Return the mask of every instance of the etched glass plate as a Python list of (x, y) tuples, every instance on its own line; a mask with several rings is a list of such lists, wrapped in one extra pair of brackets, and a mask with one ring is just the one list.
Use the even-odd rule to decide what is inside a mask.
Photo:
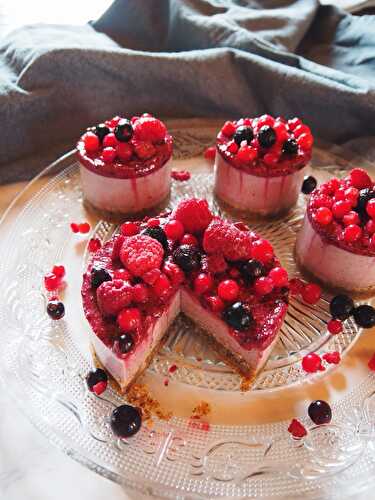
[[(348, 321), (342, 334), (330, 337), (327, 332), (329, 294), (325, 293), (319, 304), (313, 308), (293, 298), (281, 333), (280, 340), (264, 370), (246, 395), (240, 392), (241, 379), (217, 358), (201, 341), (196, 326), (181, 316), (171, 328), (167, 342), (155, 358), (144, 378), (165, 407), (176, 414), (168, 421), (154, 419), (153, 427), (144, 426), (136, 436), (127, 440), (114, 439), (107, 421), (113, 408), (125, 400), (111, 388), (99, 399), (86, 390), (84, 377), (92, 364), (80, 302), (80, 275), (85, 264), (87, 237), (72, 235), (69, 222), (82, 222), (88, 218), (83, 207), (77, 166), (72, 155), (67, 155), (50, 167), (23, 192), (3, 220), (0, 258), (0, 325), (2, 341), (0, 355), (1, 376), (16, 402), (49, 440), (77, 460), (101, 474), (139, 492), (162, 498), (265, 497), (334, 496), (364, 488), (375, 469), (374, 438), (374, 376), (367, 375), (343, 398), (333, 402), (334, 419), (331, 425), (312, 427), (302, 415), (302, 420), (309, 429), (304, 440), (293, 441), (287, 431), (288, 422), (276, 418), (274, 423), (262, 423), (246, 417), (244, 402), (251, 408), (254, 401), (262, 405), (272, 396), (283, 405), (284, 391), (326, 374), (333, 365), (326, 365), (326, 371), (310, 375), (301, 370), (301, 357), (308, 352), (340, 351), (342, 357), (357, 339), (360, 333), (352, 321)], [(272, 242), (279, 257), (292, 276), (298, 274), (293, 257), (295, 235), (301, 221), (304, 200), (301, 196), (300, 205), (287, 217), (274, 222), (250, 221), (252, 227)], [(65, 319), (55, 323), (46, 316), (42, 280), (44, 275), (59, 260), (67, 267), (67, 287), (64, 298), (67, 312)], [(186, 160), (199, 153), (211, 142), (215, 129), (185, 129), (183, 134), (175, 131), (177, 150), (176, 168), (184, 167)], [(214, 211), (230, 218), (235, 215), (221, 211), (211, 194), (212, 173), (195, 173), (188, 183), (173, 183), (171, 206), (181, 197), (194, 196), (207, 197)], [(347, 167), (345, 160), (324, 149), (317, 149), (315, 164), (329, 172)], [(201, 400), (209, 401), (215, 415), (210, 422), (188, 418), (195, 403)], [(104, 240), (116, 230), (115, 226), (90, 216), (94, 235)], [(223, 408), (230, 401), (233, 420), (216, 415), (216, 406)], [(163, 382), (167, 376), (171, 380), (167, 389)], [(177, 370), (171, 375), (171, 365), (177, 365)]]

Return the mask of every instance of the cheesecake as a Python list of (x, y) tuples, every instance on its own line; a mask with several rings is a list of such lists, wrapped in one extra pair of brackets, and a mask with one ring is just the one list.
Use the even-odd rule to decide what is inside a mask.
[(343, 179), (334, 178), (322, 184), (311, 193), (307, 206), (302, 226), (298, 234), (296, 242), (296, 259), (301, 268), (311, 274), (330, 287), (352, 292), (369, 292), (375, 289), (375, 195), (374, 182), (366, 171), (360, 168), (355, 168)]
[(237, 121), (226, 121), (217, 136), (216, 145), (214, 190), (217, 197), (231, 207), (243, 211), (264, 216), (274, 216), (286, 212), (294, 206), (298, 198), (305, 172), (311, 157), (313, 138), (309, 127), (297, 118), (287, 121), (280, 117), (274, 118), (269, 115), (263, 115), (257, 118), (243, 118)]
[(89, 335), (98, 360), (117, 382), (123, 392), (148, 365), (174, 319), (182, 312), (199, 325), (210, 343), (226, 361), (245, 377), (252, 378), (262, 369), (277, 339), (288, 306), (289, 284), (287, 273), (278, 260), (270, 243), (241, 223), (231, 223), (212, 214), (205, 199), (183, 199), (174, 211), (138, 221), (129, 221), (122, 224), (120, 231), (92, 255), (83, 278), (82, 290), (83, 310), (89, 325)]
[(121, 117), (115, 117), (94, 127), (90, 127), (80, 138), (77, 144), (77, 156), (80, 167), (81, 184), (86, 204), (100, 212), (116, 216), (138, 214), (159, 206), (168, 198), (171, 180), (170, 174), (171, 170), (170, 166), (173, 147), (173, 141), (163, 122), (148, 114), (144, 114), (140, 117), (133, 117), (129, 120)]

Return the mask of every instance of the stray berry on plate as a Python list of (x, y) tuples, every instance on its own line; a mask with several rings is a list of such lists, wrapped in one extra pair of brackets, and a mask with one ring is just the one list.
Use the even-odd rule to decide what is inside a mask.
[(292, 420), (288, 428), (288, 432), (295, 438), (299, 439), (307, 435), (307, 433), (306, 429), (301, 422), (296, 419), (292, 419)]
[(191, 178), (191, 174), (190, 172), (185, 170), (181, 171), (172, 170), (171, 175), (172, 178), (177, 181), (184, 182), (182, 181), (187, 181)]
[(320, 300), (322, 291), (319, 285), (311, 283), (312, 284), (309, 284), (305, 285), (302, 291), (302, 299), (307, 303), (313, 305), (317, 303)]
[(368, 362), (368, 366), (371, 371), (375, 371), (375, 352)]
[(121, 438), (127, 438), (132, 436), (136, 434), (140, 429), (142, 421), (141, 417), (141, 413), (139, 409), (135, 407), (128, 405), (124, 404), (116, 408), (112, 413), (110, 420), (110, 425), (112, 430), (114, 434)]
[(90, 224), (87, 222), (83, 222), (85, 223), (80, 223), (78, 227), (79, 227), (79, 231), (81, 234), (85, 234), (89, 232), (91, 228)]
[(72, 222), (71, 224), (70, 222), (70, 227), (73, 233), (79, 233), (79, 225), (76, 223)]
[(354, 308), (353, 315), (355, 321), (357, 325), (363, 328), (372, 328), (375, 324), (375, 310), (372, 306), (368, 305), (361, 305)]
[(314, 373), (321, 370), (322, 365), (320, 356), (315, 353), (310, 353), (302, 358), (302, 367), (306, 372), (310, 373)]
[(108, 377), (105, 371), (99, 368), (88, 373), (86, 380), (87, 386), (90, 392), (94, 392), (97, 395), (99, 395), (105, 391), (107, 387), (108, 383)]
[(61, 283), (61, 278), (51, 271), (50, 273), (47, 273), (44, 277), (44, 285), (47, 291), (54, 291), (56, 290), (60, 287)]
[(332, 416), (332, 411), (328, 403), (324, 401), (320, 400), (315, 400), (310, 404), (308, 408), (308, 412), (309, 416), (313, 422), (317, 425), (327, 424), (331, 422)]
[(352, 299), (348, 296), (344, 294), (339, 294), (332, 298), (330, 302), (330, 312), (333, 318), (338, 319), (343, 321), (348, 319), (353, 312), (354, 308), (354, 303)]
[(327, 327), (328, 330), (332, 335), (336, 335), (342, 332), (343, 330), (343, 326), (342, 322), (338, 319), (332, 319), (328, 322)]
[(317, 180), (312, 176), (306, 176), (302, 184), (301, 190), (303, 194), (310, 194), (316, 188), (317, 184)]
[(211, 161), (215, 159), (216, 151), (216, 147), (214, 146), (212, 146), (205, 149), (204, 155), (205, 159)]
[(65, 308), (63, 303), (57, 300), (52, 300), (48, 302), (47, 307), (47, 313), (51, 319), (56, 320), (60, 320), (65, 314)]
[(333, 351), (335, 352), (329, 352), (324, 354), (322, 357), (327, 363), (332, 364), (339, 364), (341, 360), (341, 357), (339, 352), (337, 351)]

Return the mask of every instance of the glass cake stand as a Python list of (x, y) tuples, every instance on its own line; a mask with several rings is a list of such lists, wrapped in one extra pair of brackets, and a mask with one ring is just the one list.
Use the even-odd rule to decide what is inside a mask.
[[(375, 471), (375, 397), (375, 378), (366, 368), (354, 369), (345, 355), (362, 334), (351, 319), (347, 321), (342, 334), (331, 336), (327, 331), (329, 293), (325, 292), (316, 307), (292, 298), (279, 340), (265, 368), (247, 392), (243, 392), (242, 379), (217, 358), (200, 337), (198, 327), (181, 315), (170, 329), (167, 340), (141, 380), (164, 410), (174, 414), (169, 421), (153, 418), (152, 424), (145, 424), (136, 436), (125, 440), (114, 438), (107, 421), (114, 407), (125, 401), (112, 387), (100, 397), (93, 396), (86, 388), (85, 375), (93, 364), (80, 298), (80, 280), (87, 258), (86, 246), (90, 236), (106, 241), (117, 227), (84, 210), (78, 167), (73, 153), (68, 153), (41, 173), (18, 197), (3, 218), (0, 248), (0, 328), (2, 340), (0, 355), (0, 374), (11, 394), (15, 405), (20, 407), (48, 440), (76, 460), (100, 474), (135, 491), (161, 498), (197, 499), (204, 498), (295, 498), (338, 498), (366, 488)], [(193, 127), (172, 130), (176, 145), (174, 169), (190, 168), (193, 174), (189, 182), (173, 183), (170, 207), (174, 206), (181, 197), (197, 196), (207, 198), (213, 210), (226, 217), (245, 220), (258, 232), (271, 241), (282, 263), (291, 275), (299, 275), (293, 257), (294, 240), (303, 216), (304, 199), (302, 195), (297, 207), (284, 218), (272, 221), (248, 220), (241, 214), (228, 212), (217, 203), (212, 194), (212, 169), (200, 154), (212, 141), (218, 127)], [(42, 285), (43, 277), (56, 262), (63, 262), (67, 270), (67, 285), (63, 298), (66, 308), (65, 319), (52, 322), (45, 312), (46, 300)], [(342, 173), (352, 162), (343, 152), (317, 146), (312, 168), (315, 176), (322, 178)], [(336, 371), (328, 363), (324, 372), (309, 374), (301, 370), (301, 357), (310, 352), (324, 353), (338, 350), (344, 359)], [(334, 416), (331, 424), (317, 427), (306, 416), (307, 402), (317, 398), (330, 400)], [(308, 427), (307, 437), (295, 441), (287, 431), (288, 424), (295, 415)], [(90, 235), (77, 236), (70, 231), (70, 223), (89, 220), (93, 229)], [(211, 411), (205, 418), (192, 419), (192, 412), (202, 401), (207, 402)], [(342, 364), (347, 371), (345, 391), (342, 386)]]

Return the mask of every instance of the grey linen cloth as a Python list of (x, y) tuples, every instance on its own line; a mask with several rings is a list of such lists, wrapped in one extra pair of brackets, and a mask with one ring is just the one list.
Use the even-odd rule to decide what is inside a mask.
[(267, 112), (288, 117), (299, 116), (309, 124), (315, 134), (330, 142), (341, 143), (351, 140), (350, 145), (371, 158), (375, 147), (375, 16), (352, 16), (332, 6), (322, 6), (315, 0), (116, 0), (101, 18), (86, 26), (31, 25), (19, 29), (6, 36), (0, 43), (0, 114), (2, 121), (0, 137), (0, 183), (29, 178), (56, 156), (73, 147), (78, 136), (86, 127), (116, 114), (131, 115), (146, 111), (165, 117), (205, 117), (255, 115)]

